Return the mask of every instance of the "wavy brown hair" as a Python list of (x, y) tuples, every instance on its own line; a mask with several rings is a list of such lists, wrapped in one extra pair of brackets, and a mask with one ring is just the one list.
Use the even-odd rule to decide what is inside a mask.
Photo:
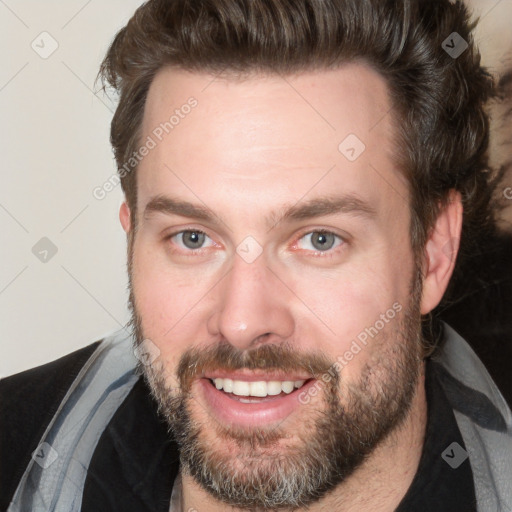
[[(100, 78), (119, 93), (120, 100), (111, 125), (111, 140), (118, 166), (122, 167), (138, 147), (144, 107), (150, 85), (157, 72), (164, 66), (175, 66), (183, 69), (237, 77), (251, 73), (289, 74), (336, 67), (351, 61), (365, 61), (388, 81), (395, 132), (395, 164), (408, 179), (411, 199), (411, 243), (416, 255), (420, 256), (439, 212), (446, 202), (451, 188), (461, 192), (464, 209), (463, 229), (459, 259), (470, 258), (483, 238), (494, 229), (493, 190), (496, 183), (488, 164), (489, 120), (484, 106), (495, 93), (494, 80), (482, 66), (472, 36), (474, 26), (467, 8), (461, 1), (439, 0), (149, 0), (138, 9), (125, 27), (118, 32), (101, 66)], [(135, 169), (122, 177), (121, 182), (134, 222), (136, 217), (137, 174)], [(459, 57), (453, 58), (443, 48), (443, 42), (455, 31), (470, 45)], [(433, 322), (427, 321), (425, 332), (427, 343), (432, 343), (438, 330)]]

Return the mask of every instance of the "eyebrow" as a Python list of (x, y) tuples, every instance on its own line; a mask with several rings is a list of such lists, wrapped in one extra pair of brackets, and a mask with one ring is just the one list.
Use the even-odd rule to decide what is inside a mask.
[(177, 215), (190, 218), (194, 218), (200, 220), (212, 222), (214, 220), (215, 216), (211, 210), (204, 206), (194, 204), (186, 201), (178, 200), (165, 196), (159, 195), (150, 199), (144, 210), (144, 217), (146, 218), (150, 216), (154, 213), (161, 213), (169, 215)]
[[(278, 223), (304, 220), (343, 213), (362, 217), (369, 220), (376, 217), (377, 212), (369, 203), (353, 195), (345, 195), (341, 196), (330, 196), (317, 198), (283, 207), (277, 211), (271, 212), (266, 221), (269, 230), (274, 228)], [(224, 223), (221, 218), (206, 206), (200, 205), (166, 196), (159, 195), (150, 199), (144, 210), (144, 217), (148, 218), (154, 213), (160, 213), (168, 215), (175, 215), (203, 221), (213, 224)]]
[(376, 217), (377, 212), (370, 204), (354, 195), (344, 195), (342, 196), (331, 196), (316, 198), (302, 203), (297, 203), (290, 207), (283, 208), (281, 215), (274, 213), (271, 214), (268, 220), (270, 225), (273, 227), (280, 222), (307, 220), (312, 218), (338, 214), (350, 214), (370, 219)]

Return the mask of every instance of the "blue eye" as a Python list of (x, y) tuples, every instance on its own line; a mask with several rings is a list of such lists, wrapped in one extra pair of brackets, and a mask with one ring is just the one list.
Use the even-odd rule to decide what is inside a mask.
[[(303, 249), (324, 252), (326, 252), (342, 244), (343, 240), (337, 235), (333, 233), (325, 231), (313, 231), (303, 236), (299, 241), (299, 247)], [(301, 245), (301, 241), (306, 241), (305, 246)]]
[(213, 245), (213, 243), (209, 243), (208, 245), (204, 245), (207, 240), (212, 242), (210, 238), (203, 232), (198, 230), (186, 230), (175, 234), (170, 237), (171, 240), (175, 241), (181, 248), (193, 250), (201, 249), (202, 248)]

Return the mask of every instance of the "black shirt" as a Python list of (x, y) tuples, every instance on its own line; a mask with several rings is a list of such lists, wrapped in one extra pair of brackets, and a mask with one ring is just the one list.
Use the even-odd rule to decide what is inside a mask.
[[(428, 512), (432, 511), (441, 512), (472, 512), (477, 510), (473, 475), (469, 459), (465, 454), (465, 445), (460, 432), (451, 406), (439, 381), (440, 373), (444, 371), (438, 364), (428, 361), (426, 367), (427, 424), (424, 445), (418, 469), (412, 483), (395, 512)], [(458, 447), (452, 445), (457, 442)]]

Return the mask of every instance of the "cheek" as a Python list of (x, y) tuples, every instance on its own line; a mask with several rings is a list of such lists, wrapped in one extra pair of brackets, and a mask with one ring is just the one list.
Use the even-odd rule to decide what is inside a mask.
[[(397, 260), (391, 256), (384, 258), (373, 258), (370, 264), (366, 262), (343, 269), (335, 274), (317, 274), (313, 276), (304, 275), (294, 280), (294, 292), (303, 302), (296, 304), (295, 317), (299, 318), (298, 325), (303, 339), (316, 340), (316, 347), (327, 351), (332, 359), (343, 358), (350, 361), (346, 368), (348, 373), (357, 373), (363, 365), (378, 353), (381, 339), (387, 338), (390, 332), (397, 327), (400, 316), (397, 312), (405, 310), (410, 300), (409, 291), (412, 273), (412, 259)], [(354, 340), (363, 341), (361, 351), (353, 344)], [(306, 304), (311, 313), (304, 310)]]
[(159, 348), (163, 355), (174, 358), (173, 354), (180, 354), (197, 339), (199, 331), (204, 323), (198, 317), (201, 310), (198, 304), (204, 293), (203, 289), (204, 281), (189, 271), (179, 271), (173, 268), (159, 256), (155, 250), (147, 249), (139, 247), (135, 247), (132, 265), (132, 280), (136, 309), (141, 318), (144, 336), (152, 340)]

